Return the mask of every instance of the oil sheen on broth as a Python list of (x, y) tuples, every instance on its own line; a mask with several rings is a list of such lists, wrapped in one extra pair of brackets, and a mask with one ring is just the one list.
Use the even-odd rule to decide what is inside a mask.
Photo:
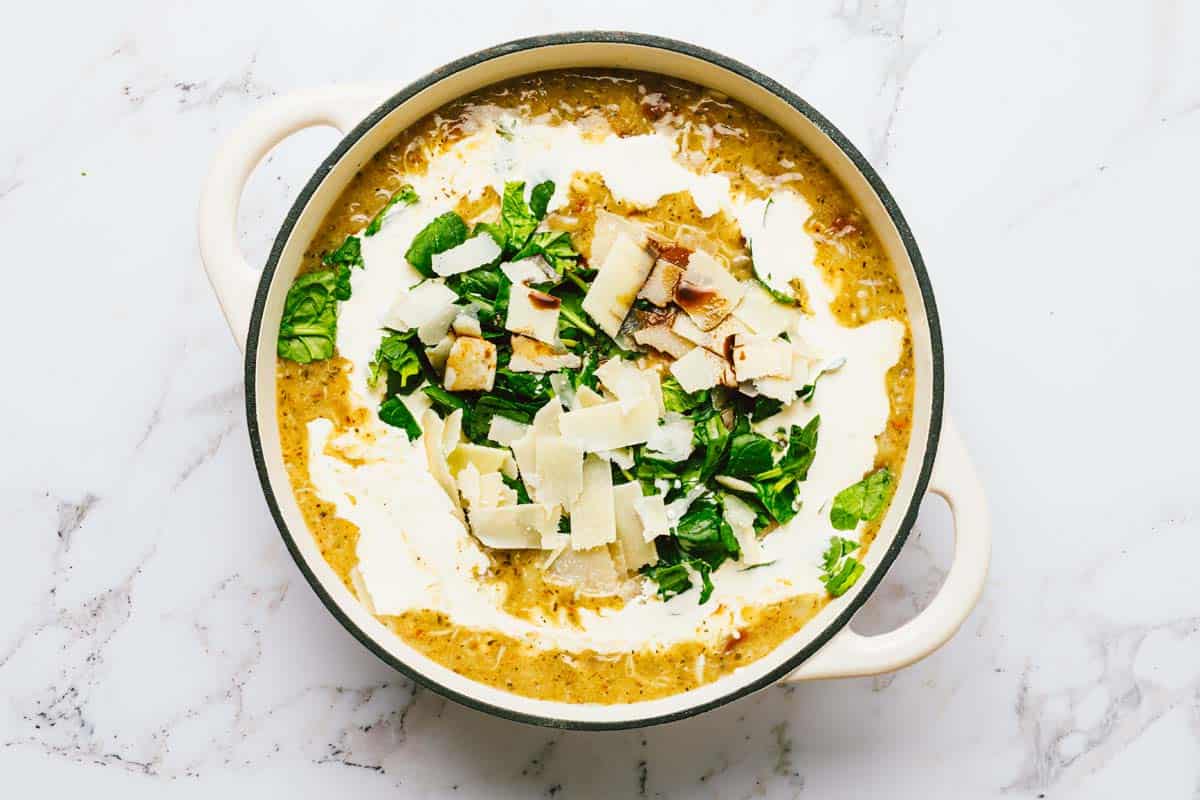
[[(806, 229), (815, 246), (813, 261), (828, 291), (829, 309), (839, 323), (852, 329), (877, 320), (898, 320), (904, 331), (897, 361), (886, 373), (887, 422), (875, 439), (874, 465), (900, 475), (909, 437), (913, 392), (913, 357), (904, 300), (894, 272), (875, 235), (842, 186), (810, 152), (763, 117), (719, 95), (673, 79), (626, 72), (571, 72), (546, 73), (490, 87), (445, 107), (407, 129), (361, 169), (328, 214), (305, 255), (302, 272), (320, 268), (320, 257), (363, 228), (391, 194), (477, 130), (481, 115), (505, 112), (532, 123), (553, 126), (573, 125), (595, 140), (665, 132), (680, 143), (676, 161), (697, 175), (718, 175), (728, 179), (729, 193), (748, 201), (765, 201), (776, 189), (794, 191), (812, 208)], [(823, 592), (812, 591), (736, 610), (737, 625), (716, 639), (676, 641), (668, 646), (591, 649), (544, 647), (500, 630), (458, 624), (445, 610), (416, 608), (381, 619), (410, 645), (467, 678), (530, 697), (571, 702), (621, 703), (660, 698), (708, 683), (763, 656), (796, 632), (829, 601)], [(285, 461), (297, 502), (324, 557), (353, 593), (361, 593), (352, 577), (357, 562), (358, 528), (318, 495), (310, 475), (309, 423), (329, 419), (334, 433), (371, 438), (370, 410), (356, 402), (347, 359), (340, 357), (306, 364), (278, 360), (277, 414)], [(701, 243), (744, 278), (750, 275), (750, 258), (740, 221), (724, 210), (706, 215), (690, 192), (669, 192), (647, 208), (616, 198), (600, 173), (581, 171), (569, 181), (567, 201), (546, 218), (550, 228), (569, 231), (578, 250), (588, 257), (597, 208), (639, 219), (664, 239)], [(534, 564), (541, 552), (491, 550), (481, 583), (499, 590), (504, 613), (521, 620), (552, 619), (568, 628), (579, 623), (579, 614), (618, 611), (628, 601), (619, 596), (587, 597), (549, 581)], [(468, 222), (496, 216), (500, 196), (493, 188), (458, 200), (456, 209)], [(875, 521), (859, 532), (865, 552), (878, 527)]]

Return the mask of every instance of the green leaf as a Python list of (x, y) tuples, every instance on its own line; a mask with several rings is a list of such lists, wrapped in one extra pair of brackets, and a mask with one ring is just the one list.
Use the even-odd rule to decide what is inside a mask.
[(426, 386), (422, 390), (430, 399), (435, 410), (443, 417), (456, 410), (467, 410), (467, 402), (440, 386), (431, 384)]
[(496, 370), (493, 393), (516, 401), (536, 403), (539, 408), (549, 401), (553, 395), (548, 375), (543, 374), (520, 372), (513, 372), (505, 366)]
[(823, 362), (817, 369), (815, 373), (811, 378), (811, 382), (802, 387), (799, 391), (797, 397), (804, 402), (810, 402), (814, 395), (817, 382), (825, 374), (838, 370), (846, 363), (846, 357), (839, 357)]
[(699, 466), (698, 477), (699, 482), (706, 482), (717, 474), (727, 452), (730, 440), (730, 432), (723, 423), (720, 412), (710, 405), (706, 410), (693, 417), (693, 436), (696, 446), (702, 451), (702, 460)]
[(760, 395), (754, 399), (753, 406), (750, 417), (751, 421), (756, 423), (769, 418), (779, 413), (783, 410), (784, 402), (764, 395)]
[(510, 260), (515, 261), (534, 256), (541, 255), (552, 268), (562, 275), (575, 270), (581, 257), (574, 247), (569, 234), (565, 231), (544, 231), (535, 233), (529, 240)]
[(676, 526), (675, 535), (679, 548), (685, 555), (703, 562), (713, 569), (718, 568), (727, 558), (736, 559), (740, 556), (740, 548), (729, 524), (725, 521), (720, 500), (716, 495), (705, 495), (693, 502)]
[(781, 525), (789, 521), (797, 514), (799, 495), (799, 483), (806, 480), (808, 471), (816, 454), (820, 417), (816, 416), (805, 426), (791, 426), (787, 449), (780, 460), (775, 466), (756, 475), (753, 480), (759, 499), (770, 514)]
[(390, 396), (383, 401), (378, 411), (381, 421), (387, 424), (404, 430), (409, 440), (413, 441), (421, 435), (421, 428), (405, 404), (397, 396)]
[(466, 224), (458, 214), (451, 211), (436, 217), (417, 234), (405, 255), (408, 262), (423, 276), (429, 278), (435, 277), (432, 267), (432, 256), (444, 252), (465, 242), (468, 237), (468, 230)]
[(338, 278), (334, 270), (321, 270), (300, 275), (290, 288), (286, 296), (277, 342), (277, 352), (279, 357), (301, 363), (327, 359), (334, 355), (337, 329), (337, 300)]
[(368, 385), (373, 387), (377, 384), (379, 377), (386, 373), (388, 385), (389, 394), (407, 394), (412, 392), (422, 380), (421, 364), (417, 349), (413, 344), (414, 331), (402, 333), (389, 332), (383, 337), (369, 366)]
[[(527, 504), (532, 501), (522, 480), (518, 478), (511, 478), (501, 472), (501, 478), (505, 485), (514, 490), (517, 496), (517, 500), (518, 504)], [(563, 517), (560, 522), (567, 518)]]
[(670, 564), (661, 561), (652, 566), (648, 565), (642, 568), (641, 572), (649, 577), (657, 583), (658, 587), (657, 593), (663, 600), (667, 600), (690, 589), (692, 585), (687, 567), (681, 562)]
[(509, 255), (519, 252), (536, 229), (539, 219), (526, 202), (524, 196), (525, 182), (506, 182), (502, 198), (500, 225), (504, 235), (504, 249)]
[(700, 390), (691, 394), (684, 390), (673, 376), (669, 375), (662, 382), (662, 390), (664, 403), (666, 410), (685, 414), (710, 400), (708, 390)]
[(555, 191), (555, 185), (553, 181), (547, 180), (534, 186), (531, 191), (530, 202), (530, 208), (534, 216), (539, 220), (543, 219), (547, 212), (548, 205)]
[(349, 267), (363, 267), (364, 263), (361, 254), (361, 241), (357, 236), (349, 235), (338, 248), (322, 257), (322, 263), (326, 266), (332, 266), (343, 265)]
[(862, 521), (869, 521), (877, 517), (886, 505), (890, 495), (892, 476), (885, 466), (862, 480), (844, 489), (836, 495), (830, 512), (830, 521), (836, 530), (852, 530)]
[(848, 555), (859, 547), (859, 543), (836, 535), (831, 537), (829, 547), (823, 554), (822, 567), (822, 581), (831, 596), (838, 597), (851, 588), (864, 571), (864, 566), (856, 559)]
[(395, 193), (372, 219), (364, 231), (364, 235), (369, 237), (378, 233), (388, 212), (395, 206), (399, 204), (406, 206), (414, 204), (420, 199), (411, 185), (405, 184)]
[(775, 466), (775, 443), (763, 435), (750, 431), (750, 421), (743, 416), (739, 416), (736, 424), (733, 428), (733, 437), (730, 441), (730, 457), (725, 465), (725, 474), (749, 479)]
[(478, 443), (488, 441), (488, 434), (492, 417), (499, 416), (525, 424), (531, 424), (537, 411), (545, 403), (539, 404), (522, 402), (490, 394), (479, 396), (473, 406), (469, 406), (463, 421), (463, 433), (471, 442)]

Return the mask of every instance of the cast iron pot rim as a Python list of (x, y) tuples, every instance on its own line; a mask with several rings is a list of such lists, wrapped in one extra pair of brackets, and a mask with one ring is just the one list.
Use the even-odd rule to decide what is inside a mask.
[[(589, 730), (619, 730), (657, 725), (684, 719), (729, 703), (775, 683), (798, 667), (840, 632), (875, 590), (905, 544), (925, 494), (935, 458), (942, 421), (944, 382), (944, 363), (940, 327), (931, 284), (912, 231), (884, 182), (858, 149), (831, 122), (800, 97), (772, 79), (742, 63), (702, 47), (654, 35), (613, 31), (576, 31), (517, 39), (467, 55), (419, 78), (381, 104), (341, 140), (306, 183), (286, 217), (275, 240), (257, 290), (247, 337), (244, 374), (248, 431), (256, 469), (270, 512), (294, 561), (323, 604), (348, 632), (381, 660), (414, 681), (465, 706), (514, 721), (562, 729)], [(756, 83), (800, 112), (836, 144), (866, 179), (896, 227), (913, 267), (925, 308), (930, 335), (933, 375), (930, 425), (923, 460), (911, 501), (892, 543), (860, 591), (837, 618), (803, 648), (772, 671), (717, 698), (667, 714), (607, 721), (584, 721), (542, 716), (503, 708), (443, 686), (391, 654), (363, 630), (340, 607), (308, 565), (284, 519), (270, 481), (256, 414), (256, 364), (263, 312), (279, 259), (296, 223), (321, 182), (354, 143), (392, 111), (424, 89), (456, 73), (489, 60), (527, 50), (580, 43), (628, 44), (671, 51), (706, 61)]]

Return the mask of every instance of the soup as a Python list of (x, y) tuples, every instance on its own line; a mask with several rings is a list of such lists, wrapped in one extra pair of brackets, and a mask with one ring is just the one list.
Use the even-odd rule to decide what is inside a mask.
[(365, 165), (332, 207), (288, 295), (278, 341), (277, 413), (284, 457), (297, 501), (325, 559), (364, 606), (414, 648), (468, 678), (526, 696), (568, 702), (621, 703), (665, 697), (710, 682), (769, 653), (858, 580), (907, 449), (913, 397), (912, 348), (903, 295), (880, 243), (849, 195), (820, 161), (768, 120), (713, 91), (657, 75), (562, 70), (498, 84), (450, 104), (406, 130)]

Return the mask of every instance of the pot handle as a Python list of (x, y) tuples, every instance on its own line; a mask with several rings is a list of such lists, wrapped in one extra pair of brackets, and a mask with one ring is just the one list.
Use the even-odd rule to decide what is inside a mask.
[(201, 258), (210, 282), (239, 349), (244, 350), (259, 271), (249, 265), (239, 246), (237, 235), (237, 214), (246, 181), (263, 156), (290, 135), (308, 127), (331, 126), (345, 134), (387, 95), (387, 89), (374, 86), (341, 87), (331, 86), (294, 92), (275, 99), (255, 111), (224, 140), (214, 156), (201, 189), (198, 220), (198, 234)]
[(990, 525), (985, 494), (958, 430), (949, 417), (945, 417), (929, 489), (947, 500), (953, 516), (955, 535), (954, 557), (944, 583), (930, 604), (913, 619), (896, 630), (876, 636), (863, 636), (846, 627), (801, 666), (784, 678), (783, 682), (816, 679), (867, 676), (896, 670), (922, 659), (944, 644), (958, 630), (978, 601), (985, 583), (990, 555)]

